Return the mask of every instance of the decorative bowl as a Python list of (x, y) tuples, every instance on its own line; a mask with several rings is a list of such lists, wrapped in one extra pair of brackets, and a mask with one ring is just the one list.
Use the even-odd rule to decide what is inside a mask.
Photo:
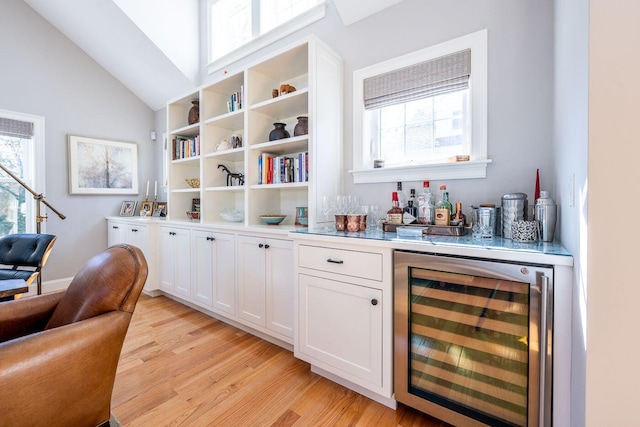
[(198, 178), (193, 178), (189, 179), (185, 179), (185, 180), (190, 187), (195, 188), (200, 188), (200, 179)]
[(281, 223), (286, 217), (286, 215), (260, 215), (261, 220), (266, 224), (269, 225), (277, 225)]
[(227, 221), (232, 222), (240, 222), (244, 220), (244, 211), (240, 210), (239, 210), (224, 209), (220, 211), (220, 216)]

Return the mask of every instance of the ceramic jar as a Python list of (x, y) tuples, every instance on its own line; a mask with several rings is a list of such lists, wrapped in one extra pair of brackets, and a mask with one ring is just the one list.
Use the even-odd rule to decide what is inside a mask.
[(269, 134), (269, 141), (279, 140), (280, 139), (288, 138), (290, 137), (290, 133), (285, 129), (286, 124), (284, 123), (274, 123), (274, 128)]
[(192, 106), (189, 111), (188, 114), (188, 124), (191, 125), (199, 122), (199, 100), (194, 100), (190, 102), (192, 102)]
[(308, 117), (306, 116), (301, 116), (296, 118), (298, 121), (294, 128), (294, 136), (304, 135), (308, 134)]

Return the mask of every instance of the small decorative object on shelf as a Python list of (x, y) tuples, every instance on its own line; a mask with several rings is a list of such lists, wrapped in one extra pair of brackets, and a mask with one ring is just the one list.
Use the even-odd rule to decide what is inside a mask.
[(123, 201), (121, 206), (120, 215), (121, 216), (133, 216), (135, 212), (137, 201)]
[(200, 188), (200, 179), (198, 178), (193, 178), (189, 179), (185, 179), (185, 180), (190, 187), (195, 188)]
[(157, 202), (156, 206), (153, 212), (153, 217), (158, 217), (165, 218), (167, 215), (167, 202)]
[(226, 166), (222, 164), (218, 164), (217, 168), (222, 169), (223, 169), (223, 171), (227, 173), (227, 180), (226, 182), (227, 186), (232, 186), (236, 185), (240, 186), (244, 185), (244, 174), (240, 173), (234, 173), (229, 170)]
[(279, 96), (279, 90), (277, 89), (272, 89), (272, 98), (275, 98)]
[(269, 225), (277, 225), (281, 223), (286, 217), (286, 215), (260, 215), (261, 220), (266, 224)]
[(190, 102), (192, 102), (192, 106), (189, 111), (188, 114), (188, 124), (191, 125), (199, 122), (199, 100), (194, 100)]
[(199, 221), (200, 217), (200, 212), (188, 211), (186, 212), (188, 219), (189, 219), (193, 221)]
[(296, 210), (296, 216), (295, 225), (300, 225), (307, 226), (308, 224), (308, 207), (297, 207)]
[(216, 151), (223, 151), (231, 149), (232, 147), (231, 143), (227, 139), (223, 139), (216, 145), (215, 150)]
[(274, 128), (269, 134), (269, 141), (279, 140), (280, 139), (288, 138), (290, 137), (290, 133), (285, 129), (286, 125), (285, 123), (274, 123)]
[(152, 215), (154, 202), (146, 200), (142, 202), (141, 202), (139, 215), (143, 217), (149, 217)]
[(235, 149), (237, 148), (241, 148), (242, 146), (242, 136), (237, 134), (232, 134), (231, 137), (231, 148)]
[(285, 94), (293, 92), (297, 91), (295, 87), (288, 84), (282, 84), (280, 87), (280, 94)]
[(238, 210), (222, 209), (220, 212), (220, 216), (225, 220), (231, 222), (242, 222), (244, 219), (244, 211), (240, 210)]
[(298, 121), (294, 128), (294, 136), (297, 136), (304, 135), (308, 134), (308, 117), (306, 116), (300, 116), (296, 118)]

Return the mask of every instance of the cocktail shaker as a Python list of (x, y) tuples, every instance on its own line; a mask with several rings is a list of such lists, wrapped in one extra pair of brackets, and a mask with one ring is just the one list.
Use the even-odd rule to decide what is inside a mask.
[(534, 213), (535, 219), (538, 224), (539, 239), (544, 242), (552, 242), (554, 236), (557, 217), (557, 206), (554, 200), (550, 198), (548, 191), (541, 191), (540, 196), (535, 203)]

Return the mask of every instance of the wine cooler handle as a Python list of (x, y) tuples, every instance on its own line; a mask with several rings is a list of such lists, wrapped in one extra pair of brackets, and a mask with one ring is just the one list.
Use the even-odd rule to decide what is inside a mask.
[(551, 355), (548, 348), (551, 337), (551, 330), (553, 311), (553, 290), (548, 276), (540, 275), (541, 294), (540, 309), (540, 392), (539, 423), (540, 426), (551, 426), (551, 421)]

